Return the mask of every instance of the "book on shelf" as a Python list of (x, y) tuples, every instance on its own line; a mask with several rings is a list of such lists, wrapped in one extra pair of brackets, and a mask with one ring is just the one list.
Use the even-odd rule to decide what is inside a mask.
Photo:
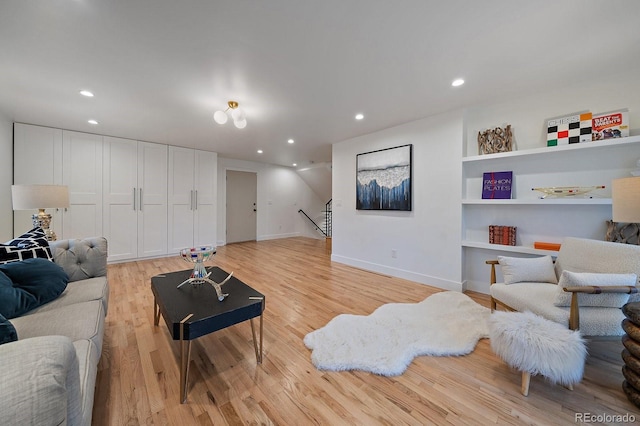
[(554, 146), (585, 142), (590, 142), (592, 139), (592, 112), (583, 112), (568, 115), (547, 120), (547, 146)]
[(537, 249), (555, 251), (559, 251), (561, 247), (561, 244), (559, 243), (543, 242), (538, 241), (534, 242), (534, 248)]
[(592, 129), (593, 127), (592, 138), (595, 141), (615, 138), (628, 137), (629, 135), (629, 128), (628, 109), (622, 109), (620, 110), (597, 114), (594, 115), (592, 119)]
[(517, 227), (512, 226), (489, 225), (489, 244), (498, 244), (514, 246), (516, 245), (516, 233)]
[(512, 189), (513, 175), (512, 171), (502, 171), (498, 172), (489, 172), (483, 173), (483, 178), (482, 199), (511, 199), (512, 193)]

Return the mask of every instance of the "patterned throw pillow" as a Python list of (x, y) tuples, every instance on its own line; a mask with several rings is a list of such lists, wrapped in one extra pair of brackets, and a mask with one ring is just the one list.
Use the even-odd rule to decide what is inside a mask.
[(29, 231), (12, 240), (0, 245), (0, 264), (3, 264), (33, 258), (43, 258), (52, 261), (53, 259), (49, 245), (44, 232), (39, 226)]

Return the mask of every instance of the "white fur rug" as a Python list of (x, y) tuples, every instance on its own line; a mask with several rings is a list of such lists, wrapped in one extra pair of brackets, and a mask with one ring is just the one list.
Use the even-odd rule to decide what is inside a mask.
[(450, 291), (433, 294), (420, 303), (408, 304), (395, 303), (383, 305), (367, 316), (344, 314), (336, 316), (324, 327), (307, 334), (304, 339), (305, 345), (312, 350), (311, 360), (317, 369), (334, 371), (353, 370), (362, 370), (385, 376), (401, 375), (416, 356), (425, 355), (441, 356), (450, 355), (464, 355), (473, 351), (479, 339), (488, 337), (488, 322), (490, 310), (478, 304), (462, 293)]

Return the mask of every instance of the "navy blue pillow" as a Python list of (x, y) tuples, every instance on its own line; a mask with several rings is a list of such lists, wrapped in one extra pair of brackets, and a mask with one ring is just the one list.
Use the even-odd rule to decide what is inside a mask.
[(11, 322), (4, 317), (5, 316), (0, 315), (0, 344), (8, 343), (13, 341), (17, 341), (18, 339), (17, 333), (15, 328)]
[(13, 262), (0, 265), (0, 314), (9, 319), (14, 318), (53, 300), (59, 296), (66, 288), (68, 281), (68, 276), (60, 266), (50, 261), (40, 258), (33, 258), (18, 262)]

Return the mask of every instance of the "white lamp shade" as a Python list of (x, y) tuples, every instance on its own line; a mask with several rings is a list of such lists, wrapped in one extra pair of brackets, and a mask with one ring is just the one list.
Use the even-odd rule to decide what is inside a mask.
[(627, 177), (629, 178), (614, 179), (612, 182), (612, 216), (614, 222), (629, 223), (640, 223), (640, 177)]
[(241, 119), (243, 120), (234, 120), (234, 124), (238, 129), (242, 129), (246, 127), (247, 123), (246, 119)]
[(245, 119), (245, 115), (244, 111), (240, 108), (239, 107), (233, 110), (232, 110), (231, 114), (234, 121), (242, 121)]
[(227, 122), (228, 118), (227, 114), (223, 111), (219, 111), (221, 110), (214, 112), (214, 120), (219, 124), (224, 124)]
[(12, 198), (13, 210), (27, 210), (53, 208), (65, 208), (69, 207), (69, 191), (67, 186), (59, 185), (12, 185)]

